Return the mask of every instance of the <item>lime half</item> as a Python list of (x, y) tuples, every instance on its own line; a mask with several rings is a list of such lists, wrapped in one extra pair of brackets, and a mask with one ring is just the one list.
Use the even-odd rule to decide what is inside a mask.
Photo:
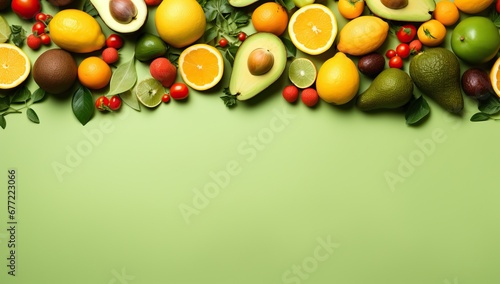
[(138, 99), (144, 106), (151, 108), (158, 106), (162, 101), (162, 97), (165, 93), (165, 89), (160, 82), (153, 78), (147, 78), (139, 82), (135, 88), (135, 92)]
[(11, 32), (10, 28), (5, 19), (1, 16), (0, 17), (0, 43), (4, 43), (5, 42), (9, 39)]
[(289, 78), (292, 83), (299, 88), (307, 88), (314, 84), (317, 76), (317, 71), (316, 67), (312, 61), (306, 58), (297, 58), (292, 61), (289, 67)]

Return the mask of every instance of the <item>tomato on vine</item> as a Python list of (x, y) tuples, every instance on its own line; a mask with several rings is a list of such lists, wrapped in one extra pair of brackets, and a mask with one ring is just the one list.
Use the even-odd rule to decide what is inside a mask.
[(96, 108), (100, 111), (107, 111), (109, 108), (109, 99), (105, 96), (99, 96), (96, 101), (95, 104)]
[(385, 56), (390, 59), (391, 58), (392, 58), (397, 55), (397, 53), (394, 49), (390, 49), (386, 51)]
[(39, 36), (43, 45), (49, 45), (51, 43), (51, 39), (49, 35), (45, 33), (44, 33)]
[(46, 26), (44, 22), (40, 21), (36, 21), (33, 25), (32, 28), (32, 32), (37, 35), (40, 35), (46, 32), (45, 31)]
[(109, 103), (108, 105), (110, 110), (114, 111), (118, 110), (120, 108), (122, 104), (122, 102), (119, 96), (118, 95), (114, 95), (109, 99)]
[(410, 55), (411, 51), (411, 50), (408, 44), (404, 43), (400, 43), (396, 48), (396, 51), (397, 55), (404, 59), (405, 58), (406, 58)]
[(403, 60), (399, 55), (393, 56), (395, 57), (390, 58), (389, 63), (388, 63), (390, 68), (396, 68), (401, 69), (403, 66)]
[(408, 43), (414, 39), (417, 33), (417, 31), (416, 27), (412, 24), (406, 24), (402, 26), (397, 30), (396, 35), (399, 41), (403, 43)]

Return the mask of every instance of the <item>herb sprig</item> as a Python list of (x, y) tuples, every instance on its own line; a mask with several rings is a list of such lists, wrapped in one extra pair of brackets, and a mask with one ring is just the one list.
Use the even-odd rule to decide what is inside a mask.
[[(13, 94), (0, 95), (0, 127), (5, 129), (7, 125), (6, 116), (10, 114), (20, 114), (25, 108), (27, 117), (31, 122), (38, 124), (41, 122), (36, 112), (32, 107), (32, 105), (39, 102), (43, 100), (45, 96), (45, 91), (38, 89), (32, 93), (24, 83), (23, 85), (17, 87)], [(16, 105), (20, 105), (19, 107)]]

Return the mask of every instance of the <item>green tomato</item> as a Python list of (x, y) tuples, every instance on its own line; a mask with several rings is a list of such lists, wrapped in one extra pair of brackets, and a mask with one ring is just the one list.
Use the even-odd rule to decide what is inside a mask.
[(459, 22), (453, 31), (451, 38), (451, 46), (454, 53), (461, 59), (469, 63), (478, 64), (487, 62), (496, 56), (500, 48), (500, 35), (497, 28), (492, 21), (485, 17), (479, 16), (474, 16), (465, 19)]
[(295, 5), (296, 6), (300, 8), (310, 4), (312, 4), (316, 1), (314, 0), (293, 0), (293, 1)]

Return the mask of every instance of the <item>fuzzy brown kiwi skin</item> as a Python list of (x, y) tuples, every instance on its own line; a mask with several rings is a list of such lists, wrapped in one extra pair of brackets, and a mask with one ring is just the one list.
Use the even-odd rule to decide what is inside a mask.
[(52, 49), (46, 51), (39, 56), (33, 65), (32, 75), (34, 80), (40, 88), (51, 94), (61, 96), (68, 93), (68, 90), (75, 84), (77, 77), (77, 63), (70, 53), (61, 49)]

